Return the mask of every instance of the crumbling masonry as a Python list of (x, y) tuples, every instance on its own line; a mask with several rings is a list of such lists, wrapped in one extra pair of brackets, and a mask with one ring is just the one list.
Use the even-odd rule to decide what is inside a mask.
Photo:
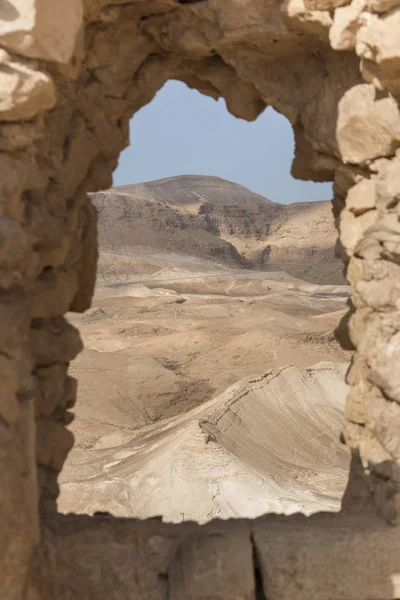
[[(0, 0), (0, 318), (0, 600), (134, 599), (147, 600), (251, 600), (257, 598), (272, 600), (382, 600), (400, 598), (400, 427), (400, 4), (395, 0), (247, 0)], [(68, 365), (82, 348), (78, 332), (63, 317), (67, 310), (82, 312), (90, 305), (95, 280), (97, 255), (96, 216), (86, 193), (109, 187), (120, 151), (128, 144), (128, 120), (172, 77), (214, 98), (223, 97), (231, 114), (252, 121), (269, 104), (288, 118), (295, 132), (296, 150), (292, 171), (297, 178), (334, 182), (333, 210), (340, 234), (338, 246), (352, 289), (349, 316), (337, 329), (342, 345), (356, 349), (348, 377), (351, 388), (346, 407), (347, 425), (342, 437), (354, 454), (341, 514), (286, 518), (272, 515), (255, 521), (215, 522), (203, 527), (190, 523), (169, 526), (157, 520), (139, 521), (102, 516), (84, 517), (56, 515), (57, 478), (74, 438), (67, 428), (76, 396), (76, 381), (68, 375)]]

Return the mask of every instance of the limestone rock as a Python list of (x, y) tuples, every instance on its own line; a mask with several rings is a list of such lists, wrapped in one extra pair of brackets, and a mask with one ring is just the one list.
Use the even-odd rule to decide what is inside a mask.
[(2, 45), (11, 51), (23, 56), (64, 63), (69, 61), (73, 53), (78, 33), (82, 25), (83, 19), (83, 7), (82, 0), (64, 0), (55, 2), (51, 0), (6, 0), (4, 5), (0, 10), (0, 35)]
[(40, 491), (39, 506), (40, 513), (49, 515), (57, 512), (57, 503), (56, 503), (59, 492), (59, 486), (57, 480), (58, 472), (49, 467), (38, 464), (37, 468), (38, 476), (38, 482)]
[(341, 215), (340, 228), (340, 238), (343, 245), (344, 246), (348, 256), (352, 256), (359, 241), (362, 240), (364, 233), (379, 220), (377, 211), (371, 210), (364, 213), (357, 217), (350, 210), (344, 210)]
[(69, 310), (77, 312), (82, 312), (89, 308), (91, 304), (91, 299), (94, 291), (96, 279), (98, 254), (97, 243), (97, 215), (95, 210), (88, 199), (82, 209), (81, 217), (82, 219), (82, 237), (83, 257), (77, 275), (77, 291), (70, 304)]
[(390, 162), (381, 173), (376, 185), (376, 203), (379, 210), (384, 211), (387, 209), (391, 209), (397, 206), (400, 201), (400, 152), (398, 151), (395, 159)]
[(305, 0), (305, 4), (308, 9), (313, 10), (320, 10), (333, 11), (339, 7), (350, 4), (351, 0)]
[(388, 522), (394, 526), (398, 526), (400, 523), (400, 485), (392, 479), (382, 480), (378, 484), (375, 496), (377, 504), (380, 508), (380, 513)]
[(395, 100), (390, 95), (385, 95), (381, 98), (376, 98), (376, 91), (373, 85), (361, 84), (353, 87), (344, 94), (338, 105), (338, 119), (336, 129), (336, 135), (339, 149), (345, 163), (365, 163), (379, 157), (389, 156), (393, 154), (393, 148), (400, 143), (400, 117), (399, 108)]
[(282, 4), (282, 9), (286, 15), (289, 25), (295, 29), (323, 37), (326, 37), (332, 24), (332, 19), (329, 12), (326, 10), (311, 10), (307, 8), (303, 0), (287, 0)]
[(366, 0), (353, 0), (352, 4), (336, 9), (335, 11), (333, 24), (330, 30), (329, 35), (330, 42), (332, 47), (337, 50), (349, 50), (355, 48), (356, 44), (356, 36), (358, 31), (361, 26), (360, 16), (366, 5)]
[(400, 290), (400, 286), (397, 282), (400, 273), (397, 265), (393, 264), (391, 273), (384, 277), (369, 280), (369, 281), (362, 280), (355, 283), (355, 291), (353, 296), (357, 298), (357, 305), (360, 306), (362, 304), (369, 306), (379, 311), (387, 311), (400, 308), (399, 296)]
[(369, 179), (363, 179), (349, 190), (346, 200), (346, 208), (356, 215), (359, 215), (376, 208), (375, 195), (375, 190), (376, 184), (375, 180)]
[(17, 366), (7, 357), (3, 355), (0, 355), (0, 378), (2, 382), (0, 389), (0, 411), (1, 419), (9, 426), (14, 424), (19, 418), (21, 410), (17, 395), (19, 391), (19, 375)]
[(0, 119), (7, 121), (15, 121), (30, 120), (41, 111), (52, 108), (56, 101), (55, 90), (53, 82), (49, 75), (33, 68), (26, 62), (22, 61), (18, 61), (9, 57), (4, 61), (4, 50), (0, 50), (0, 58), (3, 58), (0, 64)]
[[(247, 528), (238, 526), (227, 534), (224, 527), (219, 527), (217, 523), (208, 525), (206, 536), (204, 531), (187, 536), (179, 547), (169, 568), (169, 584), (170, 594), (177, 600), (207, 600), (211, 597), (216, 600), (224, 600), (227, 596), (232, 599), (250, 599), (254, 597), (255, 589), (255, 581), (252, 560), (252, 546)], [(197, 584), (193, 585), (195, 579)]]
[(372, 227), (369, 233), (371, 238), (378, 243), (383, 250), (381, 254), (385, 255), (385, 253), (388, 257), (393, 256), (395, 262), (398, 262), (397, 256), (400, 256), (400, 221), (398, 215), (393, 213), (386, 215)]
[(29, 242), (23, 229), (17, 221), (4, 215), (0, 223), (0, 278), (3, 288), (11, 287), (12, 284), (20, 284), (23, 276), (29, 268), (31, 262)]
[(21, 150), (25, 150), (31, 146), (33, 140), (36, 141), (43, 137), (43, 126), (44, 122), (42, 113), (36, 118), (28, 123), (17, 123), (9, 122), (8, 124), (4, 123), (1, 129), (0, 138), (0, 151), (9, 153)]
[(369, 15), (369, 17), (359, 31), (357, 38), (356, 50), (358, 55), (383, 66), (387, 63), (391, 69), (398, 69), (400, 66), (400, 38), (399, 34), (400, 26), (400, 8), (395, 9), (381, 16), (375, 15)]
[(75, 269), (66, 270), (62, 269), (58, 271), (47, 266), (42, 272), (35, 282), (33, 290), (32, 318), (37, 318), (56, 317), (60, 312), (64, 313), (68, 311), (78, 288), (78, 281), (77, 274)]
[(39, 542), (38, 495), (36, 476), (36, 467), (34, 458), (35, 448), (35, 429), (33, 417), (33, 403), (28, 401), (21, 404), (21, 411), (18, 419), (11, 427), (7, 427), (2, 421), (0, 425), (0, 466), (2, 474), (2, 484), (0, 488), (0, 526), (2, 534), (2, 542), (0, 546), (0, 573), (2, 584), (2, 596), (18, 600), (22, 599), (28, 583), (28, 570), (33, 556), (34, 550)]
[(358, 182), (362, 180), (363, 176), (365, 176), (365, 172), (361, 169), (352, 165), (346, 164), (341, 164), (335, 169), (334, 180), (334, 192), (339, 196), (345, 198), (348, 192), (348, 190)]
[(374, 85), (378, 92), (384, 93), (389, 92), (396, 98), (400, 92), (400, 78), (398, 69), (391, 69), (389, 65), (385, 65), (385, 68), (382, 64), (378, 66), (374, 61), (369, 60), (362, 56), (361, 55), (360, 66), (360, 70), (365, 81)]
[(398, 39), (398, 33), (400, 13), (399, 7), (395, 7), (383, 15), (365, 13), (362, 26), (359, 30), (357, 37), (356, 52), (361, 58), (360, 65), (364, 79), (374, 84), (377, 89), (383, 92), (388, 91), (398, 99), (400, 92), (400, 47)]
[(398, 5), (398, 0), (368, 0), (368, 8), (372, 11), (378, 13), (383, 13), (387, 12), (393, 8)]
[(56, 471), (60, 471), (68, 453), (72, 449), (74, 439), (73, 434), (62, 425), (50, 418), (41, 417), (37, 420), (36, 451), (38, 464), (49, 467)]
[[(286, 600), (335, 599), (357, 600), (363, 598), (383, 596), (386, 600), (397, 598), (399, 587), (395, 574), (400, 557), (396, 529), (383, 526), (374, 515), (329, 515), (325, 513), (307, 519), (299, 514), (284, 521), (280, 516), (271, 519), (261, 520), (253, 527), (255, 546), (261, 572), (264, 594), (268, 600)], [(340, 557), (349, 556), (348, 560), (332, 558), (333, 547)], [(385, 556), (385, 560), (381, 561), (382, 552)], [(352, 530), (352, 536), (347, 535)]]
[(82, 343), (77, 329), (71, 325), (61, 316), (56, 318), (44, 319), (38, 318), (33, 320), (30, 335), (32, 349), (37, 365), (43, 367), (52, 365), (56, 363), (67, 363), (73, 359), (82, 349)]
[(400, 459), (400, 442), (396, 433), (400, 426), (400, 405), (394, 402), (388, 403), (383, 397), (380, 402), (375, 397), (372, 405), (372, 409), (375, 417), (374, 422), (374, 432), (382, 445), (391, 455), (393, 457), (398, 460)]
[(59, 406), (61, 410), (66, 409), (72, 408), (75, 404), (77, 396), (77, 380), (73, 377), (68, 376), (64, 378), (63, 394)]
[(371, 321), (366, 334), (367, 339), (374, 339), (374, 344), (364, 351), (367, 353), (368, 361), (371, 367), (370, 380), (380, 387), (388, 397), (393, 398), (396, 402), (400, 403), (400, 382), (398, 376), (398, 366), (400, 359), (400, 326), (396, 313), (392, 314), (378, 314)]
[(58, 404), (60, 404), (64, 395), (64, 380), (66, 376), (67, 369), (65, 364), (57, 364), (52, 366), (39, 369), (37, 369), (36, 378), (35, 411), (36, 415), (46, 416), (50, 416)]

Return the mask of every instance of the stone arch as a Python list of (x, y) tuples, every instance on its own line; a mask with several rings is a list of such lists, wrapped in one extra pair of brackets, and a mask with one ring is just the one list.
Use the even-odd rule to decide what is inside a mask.
[[(255, 0), (154, 0), (144, 1), (72, 0), (56, 3), (33, 0), (8, 0), (0, 10), (0, 176), (1, 200), (0, 240), (1, 380), (0, 408), (2, 484), (3, 580), (12, 598), (72, 597), (69, 576), (57, 589), (58, 573), (52, 574), (52, 592), (41, 577), (44, 555), (53, 553), (63, 565), (65, 548), (56, 553), (55, 531), (41, 527), (56, 512), (57, 475), (74, 440), (67, 429), (76, 395), (76, 383), (68, 374), (68, 364), (82, 348), (78, 333), (62, 316), (69, 310), (80, 312), (89, 308), (96, 275), (96, 216), (86, 193), (109, 187), (118, 156), (128, 142), (128, 122), (131, 115), (150, 100), (167, 79), (175, 78), (213, 97), (223, 96), (231, 113), (251, 121), (269, 104), (287, 117), (295, 129), (296, 151), (292, 172), (298, 178), (335, 182), (333, 210), (340, 233), (339, 248), (352, 288), (350, 317), (337, 330), (343, 344), (356, 348), (348, 379), (351, 389), (347, 402), (344, 439), (355, 455), (342, 511), (378, 513), (393, 525), (398, 521), (400, 480), (399, 280), (400, 118), (398, 104), (400, 94), (398, 26), (400, 13), (395, 1), (287, 0), (281, 4)], [(400, 560), (397, 554), (380, 569), (377, 598), (398, 598), (398, 586), (386, 582)], [(397, 539), (371, 524), (368, 541), (379, 552)], [(248, 533), (233, 525), (225, 529), (252, 564)], [(64, 522), (65, 532), (79, 530), (81, 543), (87, 543), (94, 525), (80, 519)], [(104, 536), (95, 539), (106, 544), (123, 527), (120, 522), (103, 516)], [(163, 526), (153, 522), (147, 525), (130, 525), (136, 536), (163, 534)], [(172, 568), (173, 595), (182, 594), (182, 559)], [(368, 586), (346, 594), (342, 589), (335, 598), (367, 598)], [(321, 589), (305, 566), (305, 590)], [(263, 582), (269, 598), (285, 597), (277, 587)], [(30, 571), (33, 553), (42, 538), (43, 553)], [(200, 545), (193, 542), (192, 561), (186, 565), (194, 572)], [(264, 573), (262, 543), (258, 542), (258, 568)], [(214, 550), (227, 560), (229, 544)], [(293, 520), (271, 520), (272, 528)], [(184, 525), (177, 537), (196, 528)], [(337, 522), (334, 517), (326, 517), (324, 527)], [(86, 597), (99, 597), (89, 586)], [(224, 562), (226, 577), (231, 573), (229, 562)]]

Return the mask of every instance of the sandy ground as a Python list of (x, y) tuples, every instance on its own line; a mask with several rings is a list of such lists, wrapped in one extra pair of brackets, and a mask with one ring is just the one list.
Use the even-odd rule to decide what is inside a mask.
[(194, 520), (204, 522), (212, 518), (255, 517), (268, 512), (291, 513), (301, 511), (309, 514), (318, 510), (336, 510), (347, 476), (349, 457), (344, 447), (338, 446), (337, 441), (342, 423), (343, 405), (346, 387), (343, 381), (346, 365), (324, 361), (311, 368), (288, 367), (272, 370), (260, 377), (235, 384), (219, 396), (188, 412), (141, 429), (137, 434), (116, 432), (102, 438), (91, 451), (73, 455), (68, 472), (63, 477), (60, 509), (93, 512), (106, 509), (119, 516), (153, 517), (160, 514), (168, 521)]
[(71, 426), (77, 442), (61, 475), (61, 511), (90, 512), (103, 509), (120, 515), (142, 517), (162, 514), (166, 520), (195, 519), (202, 522), (216, 516), (255, 516), (268, 511), (288, 512), (336, 509), (345, 483), (348, 457), (338, 442), (345, 391), (343, 376), (349, 356), (340, 349), (332, 332), (346, 309), (347, 286), (309, 284), (284, 274), (230, 269), (186, 270), (181, 267), (164, 268), (150, 275), (140, 275), (128, 282), (99, 285), (92, 308), (85, 316), (70, 316), (82, 333), (85, 349), (72, 366), (72, 374), (79, 377), (79, 401), (76, 407), (77, 420)]

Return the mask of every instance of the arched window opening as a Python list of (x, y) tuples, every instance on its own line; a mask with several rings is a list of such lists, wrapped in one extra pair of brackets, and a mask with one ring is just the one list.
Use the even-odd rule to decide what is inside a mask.
[(60, 476), (61, 489), (60, 510), (89, 513), (106, 511), (119, 516), (150, 517), (161, 515), (168, 521), (196, 520), (202, 523), (215, 517), (255, 517), (268, 512), (312, 512), (338, 509), (347, 478), (349, 459), (347, 450), (338, 446), (346, 388), (344, 378), (349, 356), (336, 343), (333, 331), (346, 309), (347, 289), (339, 261), (334, 258), (335, 231), (330, 206), (331, 184), (296, 181), (289, 175), (294, 143), (291, 126), (284, 117), (267, 108), (252, 124), (234, 118), (226, 111), (223, 100), (216, 102), (186, 88), (182, 83), (170, 82), (131, 121), (131, 146), (122, 153), (112, 189), (91, 195), (99, 217), (100, 260), (93, 308), (82, 316), (70, 316), (73, 323), (79, 327), (86, 347), (70, 369), (80, 382), (80, 400), (73, 426), (77, 441)]

